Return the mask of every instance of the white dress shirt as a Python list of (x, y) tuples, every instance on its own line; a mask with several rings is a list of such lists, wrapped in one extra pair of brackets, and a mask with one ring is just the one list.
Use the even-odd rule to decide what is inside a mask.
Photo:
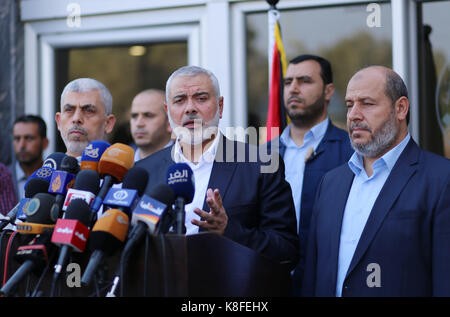
[[(195, 189), (194, 197), (191, 203), (185, 205), (185, 217), (186, 235), (198, 233), (199, 227), (191, 223), (192, 219), (200, 220), (200, 217), (194, 213), (194, 209), (197, 208), (203, 210), (203, 206), (212, 169), (221, 134), (219, 130), (211, 146), (201, 155), (197, 164), (193, 163), (186, 158), (182, 152), (179, 140), (175, 141), (174, 158), (175, 163), (187, 163), (192, 170), (194, 175)], [(209, 209), (204, 211), (209, 212)]]

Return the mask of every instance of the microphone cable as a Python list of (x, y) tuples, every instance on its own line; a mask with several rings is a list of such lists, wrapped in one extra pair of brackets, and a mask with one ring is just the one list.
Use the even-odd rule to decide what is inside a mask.
[(32, 294), (31, 293), (31, 297), (38, 297), (39, 287), (51, 266), (52, 263), (57, 254), (57, 252), (53, 252), (50, 259), (49, 260), (44, 269), (36, 285)]
[(144, 297), (148, 296), (147, 293), (148, 272), (148, 260), (149, 242), (149, 234), (147, 231), (145, 238), (145, 245), (144, 268), (144, 284), (143, 295)]
[(13, 241), (18, 232), (16, 231), (14, 231), (11, 235), (8, 240), (7, 247), (5, 251), (4, 271), (3, 273), (4, 273), (2, 284), (3, 287), (6, 284), (7, 280), (7, 276), (9, 257), (10, 249)]
[[(3, 230), (0, 235), (0, 252), (3, 248), (3, 240), (5, 235), (9, 232), (13, 232), (14, 231), (7, 230)], [(0, 253), (0, 264), (1, 263), (3, 262), (4, 255)], [(3, 285), (3, 277), (0, 276), (2, 279), (0, 280)]]

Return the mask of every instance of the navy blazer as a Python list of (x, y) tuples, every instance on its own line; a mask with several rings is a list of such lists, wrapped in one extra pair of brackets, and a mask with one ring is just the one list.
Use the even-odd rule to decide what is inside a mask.
[[(304, 268), (304, 263), (306, 252), (307, 240), (316, 191), (320, 181), (325, 173), (347, 162), (350, 158), (354, 151), (351, 146), (349, 137), (347, 132), (334, 126), (330, 120), (327, 129), (315, 152), (305, 164), (301, 197), (301, 206), (299, 234), (300, 248), (300, 258), (294, 273), (292, 283), (292, 295), (300, 297), (302, 280)], [(283, 158), (287, 146), (278, 140), (267, 143), (268, 148), (273, 144), (279, 143), (279, 153)], [(275, 146), (273, 150), (277, 150), (276, 145)]]
[[(450, 296), (450, 160), (420, 149), (415, 142), (411, 139), (397, 161), (376, 200), (360, 238), (344, 281), (342, 296)], [(341, 228), (344, 211), (354, 175), (347, 164), (326, 174), (319, 186), (316, 203), (314, 209), (307, 251), (303, 290), (304, 296), (335, 296)], [(368, 283), (374, 273), (378, 274), (379, 286)], [(373, 265), (378, 265), (377, 273)]]
[[(232, 141), (222, 136), (221, 137), (209, 181), (208, 188), (219, 189), (228, 218), (228, 223), (223, 236), (252, 249), (277, 261), (286, 263), (288, 268), (292, 269), (298, 262), (298, 236), (296, 232), (296, 224), (294, 207), (290, 187), (284, 178), (284, 165), (282, 160), (279, 156), (279, 167), (272, 173), (261, 173), (261, 168), (264, 164), (258, 157), (254, 161), (250, 155), (258, 154), (258, 147), (244, 143)], [(137, 162), (136, 166), (144, 167), (149, 173), (149, 181), (146, 191), (147, 195), (155, 185), (166, 183), (166, 170), (174, 162), (171, 154), (173, 145)], [(205, 198), (203, 211), (209, 211)], [(242, 162), (241, 153), (245, 153), (246, 161)]]

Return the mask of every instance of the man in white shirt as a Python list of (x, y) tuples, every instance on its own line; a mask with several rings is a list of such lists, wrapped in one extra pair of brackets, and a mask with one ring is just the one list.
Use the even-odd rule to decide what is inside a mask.
[(286, 168), (286, 179), (291, 186), (297, 221), (297, 228), (300, 240), (300, 258), (299, 263), (293, 275), (292, 290), (292, 295), (299, 296), (301, 292), (306, 245), (313, 205), (317, 187), (323, 175), (328, 171), (347, 162), (353, 152), (349, 140), (347, 132), (335, 126), (328, 117), (328, 106), (334, 92), (333, 75), (331, 64), (323, 57), (305, 54), (296, 57), (289, 62), (284, 79), (284, 107), (291, 122), (284, 130), (278, 139), (269, 142), (268, 146), (279, 143), (279, 153), (283, 158)]
[(112, 107), (113, 99), (108, 89), (101, 83), (95, 79), (87, 78), (79, 78), (67, 84), (61, 95), (60, 106), (60, 112), (57, 112), (55, 116), (56, 123), (67, 150), (66, 154), (80, 159), (84, 149), (90, 142), (100, 140), (107, 141), (107, 135), (113, 130), (116, 120), (115, 116), (112, 113)]
[(247, 158), (257, 151), (257, 147), (227, 139), (218, 129), (219, 121), (222, 115), (225, 100), (221, 97), (217, 79), (210, 71), (196, 66), (185, 66), (172, 73), (166, 84), (166, 107), (172, 129), (177, 137), (175, 144), (171, 147), (162, 150), (136, 163), (136, 165), (145, 168), (152, 177), (145, 192), (149, 193), (153, 187), (161, 183), (166, 183), (166, 171), (171, 164), (182, 162), (187, 163), (193, 170), (195, 182), (195, 194), (192, 202), (185, 206), (186, 213), (185, 222), (187, 232), (191, 234), (199, 231), (207, 231), (217, 233), (266, 255), (278, 261), (288, 262), (291, 268), (296, 264), (298, 257), (298, 240), (293, 203), (289, 185), (284, 178), (284, 165), (281, 159), (278, 169), (267, 173), (261, 172), (263, 164), (259, 158), (254, 161), (239, 161), (236, 155), (245, 153)]

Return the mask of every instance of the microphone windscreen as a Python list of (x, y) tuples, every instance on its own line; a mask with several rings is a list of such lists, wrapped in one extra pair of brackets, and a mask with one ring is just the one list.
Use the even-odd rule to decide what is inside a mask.
[(81, 157), (81, 170), (85, 170), (90, 169), (88, 170), (98, 171), (98, 163), (101, 157), (105, 151), (110, 145), (107, 141), (94, 141), (88, 144), (88, 145), (84, 150)]
[(52, 176), (52, 175), (55, 170), (49, 167), (41, 167), (32, 174), (28, 179), (24, 186), (24, 190), (31, 179), (36, 178), (42, 179), (46, 181), (50, 184)]
[(143, 168), (137, 166), (133, 166), (127, 173), (123, 179), (122, 188), (133, 189), (137, 190), (138, 194), (140, 198), (143, 194), (147, 185), (149, 178), (148, 172)]
[(63, 159), (67, 156), (65, 153), (60, 152), (56, 152), (51, 154), (44, 160), (43, 165), (43, 167), (48, 167), (53, 169), (54, 170), (60, 170)]
[(99, 174), (95, 171), (91, 170), (87, 169), (89, 170), (81, 170), (76, 177), (74, 187), (72, 188), (79, 190), (87, 191), (95, 194), (96, 195), (98, 194), (100, 186), (100, 178)]
[(105, 151), (100, 159), (98, 167), (98, 171), (101, 177), (108, 175), (113, 176), (115, 180), (115, 183), (121, 183), (125, 175), (129, 169), (133, 166), (134, 162), (134, 150), (130, 146), (120, 143), (115, 143), (105, 150)]
[(49, 182), (50, 183), (52, 175), (55, 170), (51, 168), (47, 167), (41, 167), (32, 174), (28, 179), (29, 180), (32, 178), (38, 178), (43, 179)]
[(78, 160), (74, 157), (70, 156), (65, 156), (61, 163), (61, 170), (72, 174), (75, 175), (79, 172), (80, 169), (78, 164)]
[(44, 179), (38, 178), (32, 178), (26, 183), (25, 188), (25, 198), (31, 198), (37, 194), (40, 193), (46, 193), (48, 190), (49, 186), (49, 182)]
[(90, 250), (101, 250), (110, 254), (120, 247), (125, 240), (128, 232), (129, 220), (128, 216), (123, 212), (117, 209), (108, 209), (97, 221), (92, 229), (89, 241)]
[(53, 195), (46, 193), (38, 193), (31, 199), (26, 204), (23, 209), (23, 211), (26, 216), (26, 222), (42, 224), (55, 224), (54, 220), (52, 220), (50, 210), (55, 201), (55, 197)]
[(174, 202), (176, 197), (172, 187), (166, 184), (159, 184), (152, 188), (150, 192), (149, 191), (149, 196), (163, 203), (168, 206), (172, 205)]
[(185, 204), (191, 203), (193, 199), (195, 191), (195, 187), (194, 176), (192, 169), (185, 163), (177, 163), (170, 165), (167, 171), (167, 184), (172, 188), (174, 192), (176, 197), (181, 197), (185, 200)]
[(91, 217), (91, 213), (89, 205), (82, 199), (74, 199), (72, 200), (71, 200), (64, 215), (64, 219), (71, 219), (80, 221), (83, 224), (87, 227), (89, 226)]

